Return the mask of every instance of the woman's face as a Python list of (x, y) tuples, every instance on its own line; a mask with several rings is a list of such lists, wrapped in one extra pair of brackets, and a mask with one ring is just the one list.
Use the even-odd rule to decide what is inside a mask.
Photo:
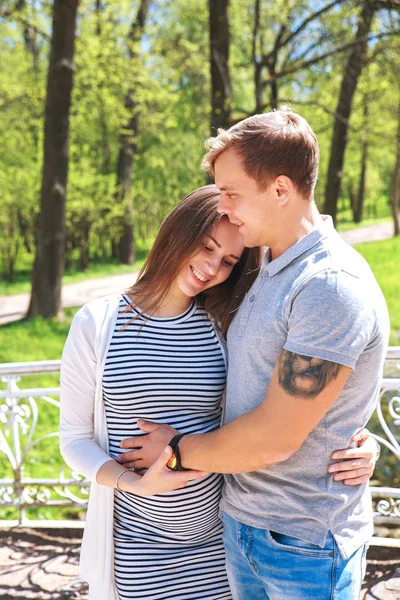
[(236, 225), (231, 224), (227, 218), (222, 218), (220, 222), (212, 229), (210, 233), (203, 241), (203, 243), (197, 252), (188, 260), (188, 264), (184, 266), (176, 278), (175, 283), (180, 292), (189, 297), (193, 297), (207, 289), (220, 284), (228, 278), (243, 252), (244, 246), (241, 236)]

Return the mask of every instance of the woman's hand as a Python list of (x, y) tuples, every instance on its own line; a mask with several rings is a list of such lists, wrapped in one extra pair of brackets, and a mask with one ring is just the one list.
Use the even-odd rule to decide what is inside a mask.
[(363, 484), (372, 476), (378, 456), (378, 447), (376, 442), (367, 429), (362, 429), (351, 438), (351, 444), (357, 444), (357, 447), (343, 449), (335, 451), (332, 455), (332, 459), (338, 461), (327, 468), (330, 473), (334, 473), (333, 478), (336, 481), (343, 481), (343, 484), (353, 486)]
[(159, 424), (139, 419), (137, 423), (141, 430), (148, 435), (128, 438), (121, 441), (121, 448), (130, 448), (130, 451), (119, 455), (118, 462), (129, 468), (133, 469), (143, 475), (145, 469), (148, 469), (158, 458), (163, 450), (175, 435), (180, 432), (166, 424)]
[(209, 474), (202, 471), (189, 470), (185, 471), (171, 471), (166, 465), (172, 455), (172, 449), (168, 445), (161, 453), (155, 462), (139, 480), (135, 481), (131, 489), (125, 491), (130, 491), (136, 495), (145, 496), (150, 496), (171, 491), (185, 487), (189, 481), (197, 480)]

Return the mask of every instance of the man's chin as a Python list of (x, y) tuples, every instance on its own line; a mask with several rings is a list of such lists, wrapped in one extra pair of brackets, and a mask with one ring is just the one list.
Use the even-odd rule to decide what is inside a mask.
[(253, 241), (250, 239), (246, 239), (246, 237), (244, 236), (242, 236), (243, 242), (245, 247), (248, 248), (253, 248), (257, 246), (257, 244)]

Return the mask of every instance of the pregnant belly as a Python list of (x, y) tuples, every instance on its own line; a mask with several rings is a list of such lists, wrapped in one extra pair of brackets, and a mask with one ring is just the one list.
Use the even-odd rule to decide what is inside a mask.
[(177, 540), (188, 541), (202, 538), (220, 526), (219, 515), (219, 504), (221, 496), (223, 481), (223, 476), (218, 474), (210, 474), (202, 479), (188, 483), (185, 488), (171, 492), (150, 497), (141, 497), (128, 493), (115, 491), (115, 509), (116, 530), (120, 533), (126, 532), (132, 534), (136, 532), (140, 537), (153, 539), (156, 534), (160, 535), (164, 534)]

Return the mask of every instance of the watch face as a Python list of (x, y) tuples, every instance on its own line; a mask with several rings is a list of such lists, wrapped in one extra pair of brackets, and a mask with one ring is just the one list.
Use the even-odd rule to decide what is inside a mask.
[(175, 454), (174, 453), (168, 461), (166, 466), (170, 469), (172, 470), (176, 470), (178, 464), (177, 459)]

